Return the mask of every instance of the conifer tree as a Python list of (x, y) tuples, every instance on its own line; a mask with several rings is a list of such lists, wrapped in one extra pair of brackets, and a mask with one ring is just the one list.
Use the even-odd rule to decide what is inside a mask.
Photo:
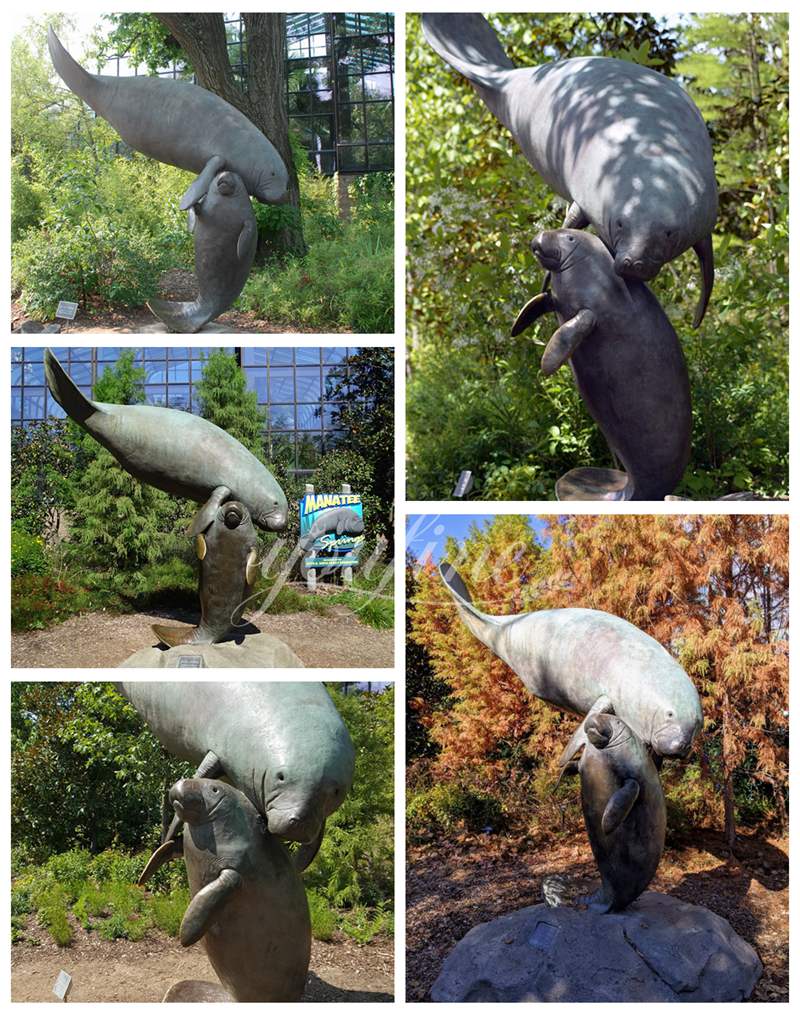
[(265, 461), (264, 439), (265, 413), (258, 405), (256, 393), (247, 388), (246, 376), (237, 363), (235, 357), (219, 349), (211, 354), (205, 364), (202, 380), (194, 386), (200, 407), (200, 414), (238, 440), (261, 461)]

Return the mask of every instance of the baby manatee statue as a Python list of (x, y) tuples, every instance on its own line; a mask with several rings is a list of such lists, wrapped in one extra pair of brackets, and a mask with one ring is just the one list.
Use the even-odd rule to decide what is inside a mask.
[(202, 503), (191, 529), (193, 535), (203, 532), (213, 520), (220, 505), (230, 498), (244, 503), (254, 523), (263, 530), (277, 531), (285, 528), (288, 515), (287, 500), (279, 484), (262, 463), (237, 440), (212, 423), (190, 413), (151, 405), (118, 405), (90, 401), (74, 384), (51, 351), (46, 349), (44, 359), (47, 384), (53, 397), (69, 416), (110, 452), (125, 470), (139, 480), (179, 497), (184, 497)]
[(588, 717), (585, 724), (587, 743), (579, 762), (570, 766), (580, 773), (582, 808), (592, 850), (602, 878), (602, 888), (589, 902), (590, 908), (604, 913), (622, 911), (645, 890), (655, 874), (664, 850), (666, 822), (665, 799), (656, 767), (647, 749), (626, 723), (615, 715), (599, 713)]
[[(698, 693), (685, 671), (656, 640), (621, 618), (603, 611), (580, 608), (551, 609), (510, 616), (490, 616), (476, 609), (462, 579), (449, 562), (442, 562), (439, 572), (465, 626), (514, 671), (532, 694), (558, 708), (586, 717), (599, 712), (616, 714), (659, 757), (685, 757), (703, 721)], [(583, 720), (562, 755), (561, 764), (566, 764), (586, 743), (587, 736)]]
[(197, 535), (195, 543), (200, 565), (200, 585), (201, 623), (196, 629), (152, 625), (153, 632), (168, 646), (184, 644), (212, 644), (222, 641), (232, 627), (237, 625), (241, 618), (246, 600), (258, 575), (257, 554), (257, 535), (246, 507), (238, 501), (228, 501), (219, 508), (213, 521), (205, 531)]
[(693, 326), (701, 323), (712, 290), (714, 271), (711, 233), (717, 218), (718, 200), (711, 145), (705, 123), (696, 105), (676, 81), (635, 63), (607, 57), (584, 57), (561, 60), (531, 68), (515, 68), (482, 14), (422, 14), (422, 28), (427, 40), (440, 56), (466, 77), (493, 114), (507, 127), (530, 163), (552, 190), (572, 203), (564, 225), (581, 229), (590, 223), (614, 256), (614, 271), (628, 279), (651, 280), (663, 265), (693, 246), (701, 264), (703, 287)]
[(546, 312), (556, 313), (559, 326), (547, 345), (542, 361), (542, 371), (549, 376), (569, 359), (583, 401), (628, 475), (611, 470), (573, 470), (559, 481), (556, 488), (559, 499), (663, 500), (679, 483), (689, 459), (692, 421), (689, 378), (680, 342), (658, 301), (644, 283), (617, 276), (611, 255), (601, 241), (590, 233), (566, 229), (540, 232), (531, 245), (534, 253), (551, 277), (552, 293), (539, 293), (522, 309), (511, 331), (516, 336)]
[(214, 93), (191, 83), (152, 76), (122, 77), (90, 74), (70, 56), (50, 27), (48, 31), (48, 44), (53, 65), (66, 85), (115, 128), (129, 147), (159, 161), (200, 174), (181, 200), (181, 209), (190, 208), (208, 192), (213, 180), (221, 170), (227, 169), (241, 176), (248, 193), (264, 203), (277, 203), (285, 198), (288, 182), (287, 170), (275, 147), (247, 117)]
[(170, 790), (169, 799), (184, 826), (182, 841), (167, 842), (152, 856), (139, 881), (142, 885), (166, 860), (184, 856), (192, 899), (180, 926), (180, 944), (189, 946), (200, 940), (220, 981), (236, 1002), (299, 1001), (302, 995), (310, 959), (311, 933), (309, 911), (303, 884), (286, 847), (267, 831), (263, 819), (244, 795), (226, 783), (205, 779), (180, 780)]
[[(244, 794), (266, 820), (269, 831), (276, 836), (303, 844), (296, 861), (302, 870), (316, 854), (323, 837), (326, 818), (340, 806), (353, 782), (354, 750), (348, 731), (323, 684), (314, 682), (155, 682), (129, 681), (115, 684), (169, 753), (198, 765), (197, 778), (216, 778), (222, 775)], [(173, 839), (178, 824), (166, 836)]]
[(240, 294), (248, 277), (257, 248), (257, 226), (248, 194), (240, 175), (224, 170), (215, 177), (206, 195), (189, 209), (189, 229), (194, 234), (195, 272), (199, 288), (198, 298), (190, 302), (172, 302), (154, 299), (148, 302), (148, 307), (175, 333), (195, 333), (205, 324), (229, 308)]

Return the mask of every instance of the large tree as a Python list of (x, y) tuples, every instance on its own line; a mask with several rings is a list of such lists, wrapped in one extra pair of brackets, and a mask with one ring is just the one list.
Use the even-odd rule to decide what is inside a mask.
[(186, 13), (122, 14), (109, 16), (116, 27), (102, 47), (107, 52), (113, 47), (135, 61), (143, 61), (152, 72), (171, 59), (182, 58), (192, 67), (198, 84), (220, 96), (243, 113), (275, 146), (289, 171), (288, 206), (294, 213), (284, 217), (274, 236), (274, 251), (298, 254), (305, 252), (300, 211), (299, 186), (290, 139), (286, 98), (285, 45), (285, 14), (242, 12), (243, 36), (242, 44), (246, 73), (243, 78), (237, 78), (229, 58), (225, 23), (223, 13)]

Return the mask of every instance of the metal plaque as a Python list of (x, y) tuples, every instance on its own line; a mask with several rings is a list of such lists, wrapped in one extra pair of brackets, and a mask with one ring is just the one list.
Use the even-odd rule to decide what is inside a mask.
[(75, 319), (78, 308), (78, 302), (63, 301), (59, 301), (55, 317), (71, 321)]
[(62, 969), (59, 974), (53, 986), (53, 994), (63, 1001), (66, 1001), (66, 996), (71, 984), (71, 975)]

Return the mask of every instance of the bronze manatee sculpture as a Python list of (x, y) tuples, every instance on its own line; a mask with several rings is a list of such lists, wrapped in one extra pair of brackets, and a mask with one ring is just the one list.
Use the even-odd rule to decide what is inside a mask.
[(116, 683), (117, 689), (128, 699), (168, 752), (198, 766), (196, 777), (225, 777), (250, 800), (275, 836), (302, 843), (297, 864), (302, 868), (311, 862), (323, 840), (326, 818), (341, 805), (353, 781), (355, 754), (350, 735), (322, 682), (163, 682), (131, 681)]
[(551, 374), (568, 360), (584, 403), (628, 475), (609, 470), (575, 469), (557, 482), (558, 499), (663, 500), (679, 483), (690, 457), (692, 416), (688, 372), (679, 340), (662, 308), (645, 283), (617, 276), (610, 253), (598, 238), (586, 232), (566, 229), (541, 232), (533, 241), (533, 252), (550, 275), (552, 291), (538, 294), (522, 309), (511, 331), (516, 336), (546, 312), (556, 313), (559, 327), (547, 345), (542, 361), (543, 373)]
[(48, 348), (44, 358), (47, 385), (53, 397), (69, 416), (109, 451), (126, 470), (138, 480), (180, 497), (185, 497), (203, 504), (193, 523), (194, 536), (206, 529), (222, 503), (231, 498), (243, 502), (255, 524), (264, 530), (275, 531), (286, 528), (288, 505), (284, 492), (267, 468), (237, 440), (209, 421), (187, 412), (150, 405), (119, 405), (91, 401), (77, 387)]
[(201, 622), (195, 629), (152, 625), (154, 633), (168, 646), (187, 644), (213, 644), (223, 640), (231, 628), (240, 622), (243, 610), (259, 571), (257, 561), (257, 535), (246, 507), (238, 501), (227, 501), (220, 507), (208, 528), (196, 536), (195, 545), (200, 564), (200, 588)]
[[(702, 712), (698, 693), (685, 671), (656, 640), (621, 618), (606, 612), (581, 608), (550, 609), (510, 616), (493, 616), (482, 613), (473, 604), (463, 580), (448, 562), (442, 562), (439, 569), (444, 585), (454, 601), (461, 619), (467, 628), (518, 675), (529, 692), (556, 707), (586, 717), (599, 712), (612, 712), (625, 722), (644, 743), (659, 757), (685, 757), (702, 723)], [(583, 718), (560, 759), (564, 765), (587, 741)]]
[(240, 294), (247, 280), (256, 251), (258, 235), (255, 218), (248, 194), (240, 176), (226, 169), (215, 176), (206, 195), (189, 209), (189, 229), (194, 234), (195, 270), (199, 291), (195, 301), (176, 302), (153, 299), (147, 302), (151, 311), (165, 323), (171, 332), (195, 333), (205, 324), (229, 308)]
[(615, 715), (599, 713), (587, 718), (585, 725), (587, 742), (580, 760), (571, 766), (580, 773), (582, 808), (592, 850), (602, 878), (601, 890), (588, 901), (591, 908), (602, 912), (622, 911), (646, 889), (656, 872), (664, 849), (666, 824), (666, 805), (657, 769), (646, 747), (625, 722)]
[(615, 271), (628, 279), (651, 280), (664, 264), (693, 247), (701, 263), (703, 286), (694, 321), (695, 328), (701, 322), (711, 293), (714, 274), (712, 234), (719, 207), (711, 144), (705, 123), (696, 105), (676, 81), (633, 62), (606, 57), (569, 58), (531, 68), (515, 68), (482, 14), (422, 14), (423, 34), (438, 54), (468, 79), (485, 104), (509, 130), (529, 162), (553, 191), (572, 203), (563, 225), (582, 228), (590, 223), (614, 256)]
[(195, 84), (152, 76), (121, 77), (91, 74), (73, 59), (50, 28), (48, 32), (48, 44), (53, 65), (65, 84), (117, 130), (124, 142), (134, 149), (159, 161), (200, 174), (181, 200), (181, 209), (188, 209), (206, 194), (216, 174), (225, 168), (238, 173), (250, 194), (265, 203), (280, 202), (285, 196), (288, 184), (288, 174), (282, 159), (273, 145), (244, 114), (217, 95)]
[(200, 940), (220, 981), (236, 1002), (300, 1001), (310, 961), (311, 933), (309, 911), (303, 884), (287, 848), (267, 831), (263, 819), (244, 795), (226, 783), (207, 779), (180, 780), (172, 788), (168, 797), (183, 825), (183, 840), (167, 842), (152, 856), (139, 881), (142, 885), (162, 863), (180, 856), (184, 857), (192, 898), (180, 926), (180, 942), (187, 947)]

